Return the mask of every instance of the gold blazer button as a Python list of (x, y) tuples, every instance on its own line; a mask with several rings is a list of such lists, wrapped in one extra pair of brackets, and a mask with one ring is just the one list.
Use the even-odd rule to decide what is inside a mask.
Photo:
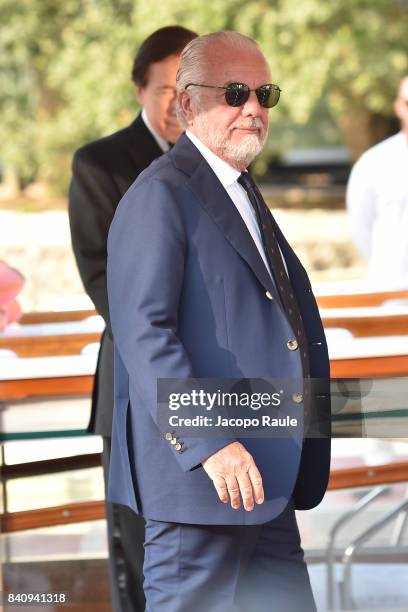
[(287, 346), (289, 350), (293, 351), (298, 349), (298, 344), (297, 340), (290, 340), (287, 342)]

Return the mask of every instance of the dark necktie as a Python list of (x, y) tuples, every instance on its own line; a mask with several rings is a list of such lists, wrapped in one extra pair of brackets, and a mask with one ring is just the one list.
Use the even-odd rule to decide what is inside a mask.
[(300, 311), (290, 281), (288, 277), (273, 226), (272, 216), (261, 194), (252, 178), (248, 172), (243, 172), (237, 180), (245, 190), (256, 215), (266, 257), (278, 291), (284, 311), (296, 337), (286, 343), (289, 350), (300, 350), (300, 354), (304, 378), (310, 377), (310, 370), (307, 339)]

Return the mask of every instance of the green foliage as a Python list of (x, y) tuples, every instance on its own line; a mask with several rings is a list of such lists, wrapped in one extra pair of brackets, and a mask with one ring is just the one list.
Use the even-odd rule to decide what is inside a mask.
[(2, 117), (0, 124), (0, 137), (2, 144), (1, 162), (16, 169), (20, 177), (35, 176), (46, 179), (60, 191), (66, 190), (72, 153), (81, 144), (128, 123), (135, 114), (136, 105), (133, 87), (129, 79), (133, 52), (141, 40), (132, 24), (133, 2), (97, 0), (23, 0), (18, 3), (11, 0), (0, 0), (0, 21), (3, 25), (0, 40), (0, 79), (1, 89), (0, 106)]
[(48, 179), (60, 192), (67, 188), (70, 159), (74, 150), (84, 142), (112, 131), (129, 123), (138, 109), (130, 74), (134, 52), (142, 40), (156, 28), (177, 23), (204, 33), (225, 28), (237, 30), (256, 38), (270, 62), (273, 80), (283, 88), (282, 103), (271, 112), (272, 132), (268, 149), (277, 152), (293, 143), (293, 131), (286, 126), (311, 126), (310, 132), (327, 142), (337, 138), (332, 119), (357, 109), (392, 116), (392, 103), (399, 79), (408, 72), (408, 39), (406, 32), (408, 5), (400, 0), (222, 0), (174, 0), (143, 2), (127, 0), (0, 0), (0, 112), (1, 163), (16, 170), (21, 179), (36, 177)]

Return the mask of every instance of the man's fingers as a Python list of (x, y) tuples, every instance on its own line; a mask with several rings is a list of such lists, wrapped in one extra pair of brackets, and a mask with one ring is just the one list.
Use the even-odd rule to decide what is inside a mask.
[(261, 504), (264, 500), (264, 493), (262, 479), (261, 475), (258, 469), (253, 462), (248, 471), (248, 475), (251, 482), (253, 490), (256, 503)]
[(264, 493), (261, 475), (252, 457), (239, 442), (233, 442), (215, 453), (205, 460), (202, 465), (204, 469), (212, 480), (220, 500), (224, 503), (230, 502), (233, 509), (238, 509), (241, 504), (241, 496), (245, 510), (250, 511), (254, 509), (254, 503), (261, 504), (264, 500)]
[(250, 479), (247, 473), (239, 474), (238, 473), (237, 478), (245, 510), (249, 511), (253, 510), (254, 504), (253, 487)]
[(227, 489), (227, 485), (225, 479), (221, 477), (217, 477), (213, 479), (213, 483), (219, 497), (220, 501), (224, 503), (228, 503), (229, 499), (228, 491)]
[(238, 509), (240, 506), (240, 488), (236, 477), (231, 475), (226, 477), (226, 483), (230, 500), (231, 505), (234, 509)]

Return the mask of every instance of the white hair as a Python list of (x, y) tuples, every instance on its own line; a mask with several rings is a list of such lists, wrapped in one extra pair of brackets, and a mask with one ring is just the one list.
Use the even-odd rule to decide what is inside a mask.
[[(221, 31), (196, 37), (188, 43), (181, 53), (180, 63), (176, 79), (176, 86), (178, 94), (184, 90), (189, 83), (201, 83), (205, 81), (208, 62), (208, 49), (216, 44), (222, 44), (236, 50), (250, 47), (259, 49), (257, 43), (250, 38), (240, 33), (233, 31)], [(186, 128), (186, 122), (182, 111), (178, 103), (176, 109), (178, 120), (182, 126)], [(197, 87), (197, 93), (195, 93), (195, 99), (198, 106), (200, 106), (200, 93)]]

